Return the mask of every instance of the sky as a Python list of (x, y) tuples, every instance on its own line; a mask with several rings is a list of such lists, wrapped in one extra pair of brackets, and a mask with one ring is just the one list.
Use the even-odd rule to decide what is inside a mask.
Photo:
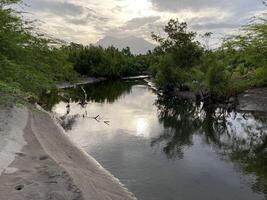
[(27, 13), (27, 18), (38, 20), (37, 27), (41, 30), (55, 37), (71, 42), (86, 44), (95, 43), (100, 39), (106, 36), (114, 36), (118, 38), (132, 36), (141, 37), (151, 42), (151, 33), (152, 31), (160, 35), (163, 33), (162, 29), (169, 19), (173, 18), (177, 18), (181, 21), (186, 21), (191, 29), (200, 33), (209, 32), (214, 32), (213, 37), (214, 41), (219, 38), (237, 31), (239, 27), (249, 22), (253, 16), (258, 15), (266, 9), (261, 0), (24, 0), (25, 5), (22, 6)]

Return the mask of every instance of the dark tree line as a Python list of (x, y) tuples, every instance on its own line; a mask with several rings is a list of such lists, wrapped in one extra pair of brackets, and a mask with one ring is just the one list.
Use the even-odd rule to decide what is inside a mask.
[(87, 46), (72, 44), (66, 47), (69, 57), (70, 62), (72, 62), (75, 71), (82, 75), (89, 76), (99, 77), (118, 78), (122, 77), (127, 76), (139, 75), (144, 73), (149, 69), (149, 64), (145, 55), (133, 55), (131, 52), (129, 47), (123, 48), (125, 49), (120, 50), (112, 46), (105, 49), (100, 46), (95, 46), (91, 45)]

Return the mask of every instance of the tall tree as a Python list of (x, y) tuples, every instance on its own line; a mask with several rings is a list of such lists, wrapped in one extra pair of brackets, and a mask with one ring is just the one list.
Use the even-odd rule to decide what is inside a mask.
[(161, 45), (159, 46), (161, 52), (168, 53), (172, 54), (174, 59), (176, 63), (176, 66), (182, 68), (189, 68), (194, 66), (197, 62), (201, 56), (202, 52), (202, 49), (199, 42), (197, 41), (196, 40), (197, 33), (192, 31), (189, 31), (186, 22), (181, 22), (180, 23), (178, 19), (171, 19), (165, 27), (164, 30), (166, 37), (162, 37), (152, 33), (152, 38)]

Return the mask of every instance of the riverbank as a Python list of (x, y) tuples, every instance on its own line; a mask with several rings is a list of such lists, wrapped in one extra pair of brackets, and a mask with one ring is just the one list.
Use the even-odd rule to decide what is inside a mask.
[(55, 122), (48, 113), (35, 109), (24, 107), (19, 108), (15, 106), (0, 106), (0, 121), (1, 125), (0, 138), (0, 199), (15, 200), (42, 200), (51, 199), (100, 200), (108, 200), (113, 199), (130, 200), (135, 199), (132, 194), (125, 189), (119, 181), (107, 171), (93, 158), (75, 146), (65, 133), (63, 129)]
[[(81, 85), (90, 84), (99, 82), (104, 81), (109, 79), (102, 77), (97, 78), (95, 77), (84, 77), (86, 78), (81, 78), (75, 83), (64, 82), (56, 84), (56, 88), (61, 89), (75, 87)], [(119, 78), (122, 80), (131, 80), (146, 79), (150, 77), (149, 75), (141, 75), (137, 76), (132, 76)]]
[(255, 112), (255, 111), (259, 112), (263, 112), (267, 113), (267, 87), (263, 87), (265, 88), (256, 88), (247, 90), (238, 96), (238, 100), (239, 104), (237, 107), (238, 110), (248, 112)]
[(78, 82), (77, 80), (77, 83), (74, 83), (64, 82), (56, 84), (56, 87), (59, 89), (69, 88), (79, 86), (77, 85), (82, 85), (87, 84), (94, 83), (106, 80), (106, 78), (99, 78), (91, 77), (88, 77), (84, 78), (80, 78)]
[[(257, 88), (253, 88), (245, 91), (236, 96), (233, 96), (221, 103), (222, 107), (235, 109), (235, 110), (239, 111), (248, 112), (260, 112), (267, 113), (267, 87), (261, 87)], [(208, 97), (204, 97), (199, 94), (201, 93), (197, 93), (190, 91), (181, 91), (178, 89), (173, 89), (175, 90), (167, 94), (169, 96), (172, 98), (176, 98), (195, 102), (198, 100), (197, 99), (203, 102)], [(147, 84), (158, 94), (162, 95), (155, 86), (155, 84), (149, 80), (146, 80)]]

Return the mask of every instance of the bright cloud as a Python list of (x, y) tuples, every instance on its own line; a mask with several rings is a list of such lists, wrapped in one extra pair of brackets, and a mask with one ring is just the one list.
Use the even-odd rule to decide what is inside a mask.
[(35, 0), (23, 0), (28, 6), (23, 8), (30, 13), (27, 17), (39, 19), (40, 29), (53, 36), (70, 42), (71, 41), (85, 44), (94, 43), (105, 36), (110, 35), (120, 37), (124, 37), (132, 35), (145, 38), (149, 41), (151, 32), (160, 33), (164, 24), (171, 18), (177, 18), (183, 21), (187, 21), (192, 29), (202, 32), (210, 31), (214, 32), (216, 36), (222, 36), (235, 30), (242, 25), (248, 23), (249, 19), (258, 13), (266, 9), (263, 5), (261, 0), (224, 0), (222, 1), (216, 0), (127, 0)]

